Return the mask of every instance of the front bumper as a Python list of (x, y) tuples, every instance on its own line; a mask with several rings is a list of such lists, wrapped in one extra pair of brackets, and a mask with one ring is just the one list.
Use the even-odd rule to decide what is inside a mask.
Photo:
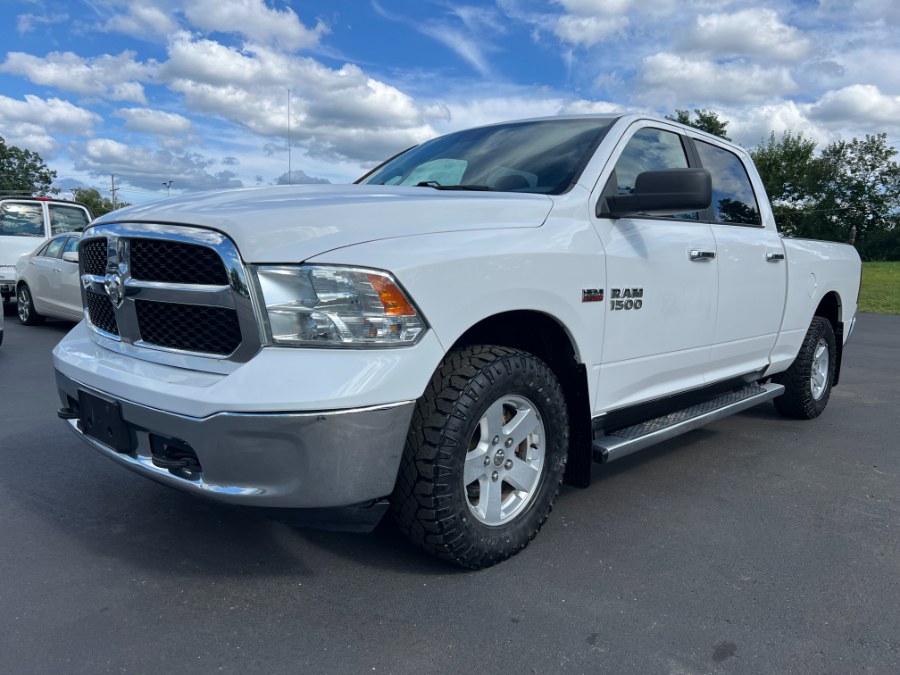
[[(105, 400), (115, 400), (130, 439), (127, 449), (118, 450), (85, 434), (78, 419), (67, 419), (68, 426), (91, 446), (118, 463), (142, 475), (184, 491), (223, 502), (249, 506), (289, 508), (328, 508), (357, 505), (392, 493), (415, 401), (346, 410), (288, 413), (218, 413), (202, 418), (183, 416), (112, 397), (80, 383), (57, 371), (57, 383), (63, 408), (77, 412), (80, 390)], [(196, 456), (199, 468), (166, 468), (166, 453), (170, 447), (182, 455), (188, 447)]]

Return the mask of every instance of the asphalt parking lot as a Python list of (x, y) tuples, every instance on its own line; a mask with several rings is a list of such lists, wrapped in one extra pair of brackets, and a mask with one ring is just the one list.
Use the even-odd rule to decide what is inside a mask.
[(388, 525), (369, 535), (305, 531), (252, 514), (202, 502), (129, 473), (82, 444), (54, 415), (58, 406), (49, 351), (71, 325), (57, 321), (31, 328), (21, 327), (8, 305), (0, 366), (0, 672), (5, 673), (257, 673), (377, 672), (384, 673), (492, 672), (577, 673), (900, 673), (900, 316), (863, 314), (845, 356), (842, 380), (823, 416), (812, 422), (785, 421), (767, 404), (594, 471), (594, 485), (586, 490), (565, 489), (541, 534), (522, 554), (480, 573), (457, 571), (410, 548)]

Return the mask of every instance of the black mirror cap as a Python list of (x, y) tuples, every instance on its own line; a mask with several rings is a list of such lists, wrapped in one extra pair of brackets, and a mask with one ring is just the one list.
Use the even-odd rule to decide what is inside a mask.
[(633, 194), (611, 196), (605, 199), (605, 208), (601, 210), (602, 198), (598, 204), (597, 215), (606, 215), (613, 218), (620, 218), (639, 214), (655, 216), (667, 216), (703, 210), (709, 207), (712, 199), (711, 176), (708, 170), (700, 168), (680, 168), (641, 172), (636, 179)]

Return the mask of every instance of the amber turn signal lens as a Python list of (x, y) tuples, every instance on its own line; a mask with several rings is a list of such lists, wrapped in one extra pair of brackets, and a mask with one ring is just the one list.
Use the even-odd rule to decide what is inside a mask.
[(367, 274), (368, 279), (377, 293), (387, 316), (415, 316), (416, 312), (399, 288), (389, 279), (381, 275), (371, 274)]

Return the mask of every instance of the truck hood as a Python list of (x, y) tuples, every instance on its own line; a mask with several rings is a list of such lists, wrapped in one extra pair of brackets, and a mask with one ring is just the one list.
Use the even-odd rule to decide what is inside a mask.
[(539, 227), (545, 220), (554, 202), (549, 197), (535, 194), (436, 190), (432, 188), (356, 185), (316, 185), (252, 188), (203, 193), (136, 206), (112, 212), (93, 222), (98, 223), (136, 223), (177, 224), (208, 227), (223, 232), (235, 242), (245, 262), (262, 263), (294, 263), (341, 247), (377, 240), (452, 231)]

